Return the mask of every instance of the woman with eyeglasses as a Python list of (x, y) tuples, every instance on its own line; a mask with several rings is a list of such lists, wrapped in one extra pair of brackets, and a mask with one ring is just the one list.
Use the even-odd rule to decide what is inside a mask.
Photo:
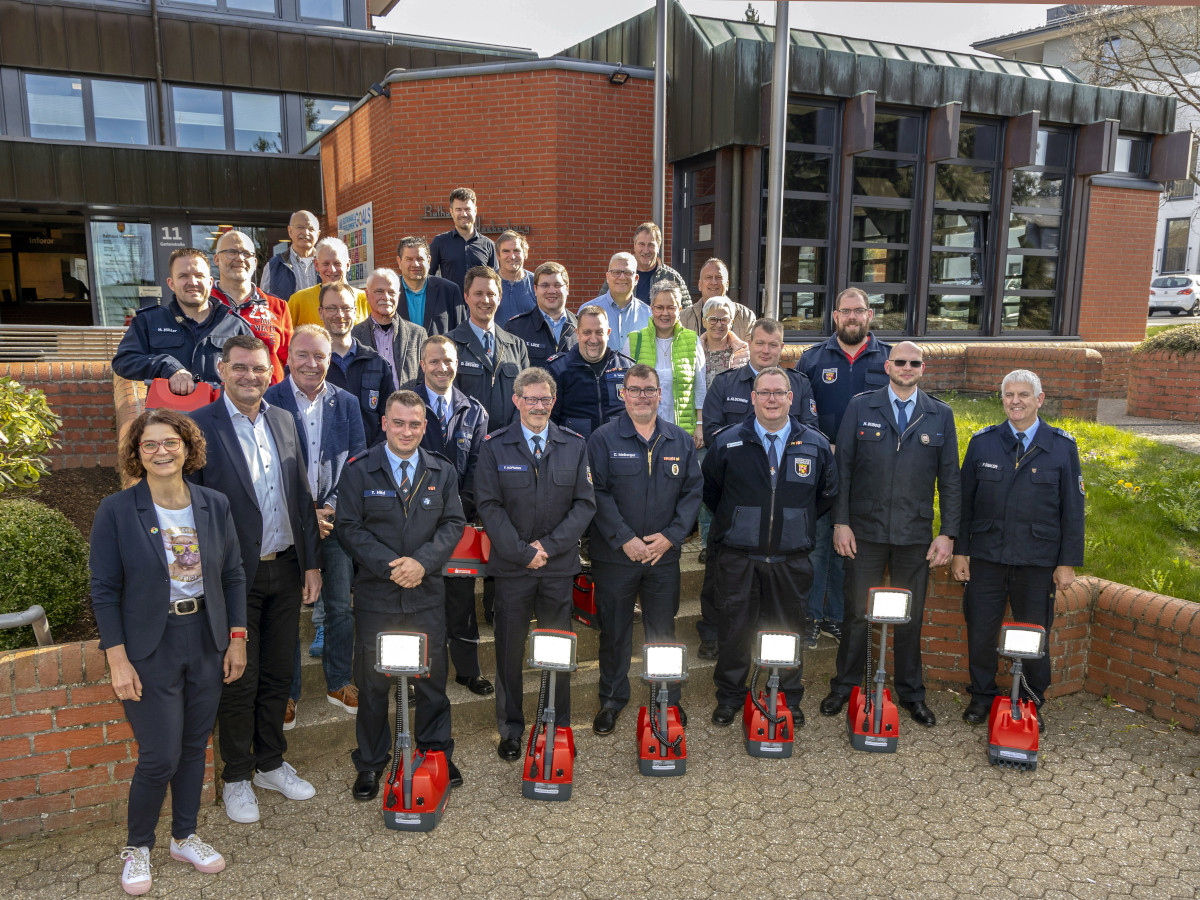
[(707, 386), (704, 349), (696, 332), (684, 327), (679, 321), (682, 304), (682, 293), (678, 284), (668, 281), (658, 281), (651, 288), (651, 318), (647, 327), (631, 333), (622, 351), (637, 363), (648, 365), (657, 371), (661, 390), (658, 411), (660, 417), (692, 434), (696, 449), (704, 446), (700, 411), (703, 407)]
[(702, 312), (704, 329), (701, 339), (705, 354), (706, 387), (710, 387), (716, 375), (728, 370), (745, 366), (749, 361), (749, 344), (740, 338), (730, 329), (736, 312), (733, 303), (725, 297), (713, 297), (706, 301)]
[(155, 830), (168, 786), (172, 796), (171, 858), (194, 866), (199, 872), (214, 873), (224, 869), (225, 858), (196, 835), (207, 748), (224, 684), (238, 679), (246, 665), (246, 585), (234, 522), (224, 494), (185, 482), (183, 476), (204, 466), (206, 448), (203, 433), (184, 413), (159, 407), (140, 414), (131, 425), (118, 453), (123, 474), (138, 483), (101, 501), (92, 529), (90, 562), (92, 602), (116, 697), (121, 700), (138, 745), (139, 756), (128, 794), (128, 844), (121, 850), (123, 890), (137, 896), (151, 889), (150, 852), (155, 843)]

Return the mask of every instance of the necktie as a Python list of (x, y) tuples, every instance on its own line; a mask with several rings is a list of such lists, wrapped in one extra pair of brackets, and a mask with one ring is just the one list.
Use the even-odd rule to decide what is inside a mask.
[(411, 488), (411, 484), (409, 474), (409, 468), (410, 464), (405, 460), (400, 466), (401, 474), (400, 489), (403, 497), (407, 498)]
[(909, 401), (905, 401), (897, 399), (894, 402), (896, 409), (896, 418), (898, 429), (902, 435), (906, 429), (908, 422), (907, 408)]
[(1026, 448), (1026, 434), (1023, 432), (1017, 432), (1016, 436), (1018, 443), (1019, 450), (1023, 453)]
[(774, 484), (779, 463), (778, 453), (776, 443), (778, 439), (778, 435), (768, 433), (766, 436), (769, 442), (768, 457), (772, 481)]
[(483, 336), (483, 348), (489, 360), (493, 357), (492, 335), (488, 332), (485, 332)]
[(440, 395), (437, 399), (437, 415), (444, 428), (447, 423), (447, 404), (445, 398)]
[(540, 460), (542, 456), (542, 439), (540, 435), (536, 435), (532, 437), (533, 451), (535, 458)]

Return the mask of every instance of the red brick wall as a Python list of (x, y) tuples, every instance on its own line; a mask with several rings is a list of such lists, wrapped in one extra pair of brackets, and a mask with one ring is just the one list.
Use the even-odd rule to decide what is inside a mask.
[[(598, 295), (611, 253), (632, 249), (633, 228), (650, 217), (653, 120), (653, 83), (636, 77), (615, 88), (604, 75), (547, 69), (529, 72), (424, 79), (390, 84), (391, 98), (374, 98), (321, 142), (326, 216), (334, 224), (338, 214), (372, 201), (375, 265), (395, 267), (395, 245), (407, 233), (432, 237), (453, 227), (449, 219), (422, 219), (425, 204), (449, 208), (448, 192), (458, 186), (470, 186), (479, 196), (479, 214), (484, 223), (529, 225), (529, 270), (550, 259), (563, 263), (571, 276), (570, 305), (575, 308)], [(670, 212), (671, 173), (667, 170), (667, 208)]]
[(1080, 302), (1079, 336), (1086, 341), (1142, 341), (1145, 336), (1149, 286), (1153, 271), (1153, 258), (1160, 194), (1154, 192), (1093, 185), (1087, 225), (1087, 236)]
[(1130, 415), (1181, 421), (1200, 422), (1200, 354), (1192, 353), (1178, 355), (1170, 351), (1156, 351), (1137, 355), (1129, 375), (1128, 411)]
[(51, 407), (63, 420), (57, 439), (64, 445), (48, 455), (54, 469), (103, 465), (116, 465), (116, 437), (113, 401), (113, 377), (110, 364), (98, 361), (58, 361), (29, 363), (0, 363), (0, 378), (11, 377), (27, 387), (42, 389)]
[[(128, 787), (137, 758), (136, 745), (120, 704), (113, 697), (103, 654), (95, 640), (13, 652), (0, 656), (0, 841), (38, 833), (125, 820)], [(211, 747), (203, 797), (206, 802), (215, 802)]]

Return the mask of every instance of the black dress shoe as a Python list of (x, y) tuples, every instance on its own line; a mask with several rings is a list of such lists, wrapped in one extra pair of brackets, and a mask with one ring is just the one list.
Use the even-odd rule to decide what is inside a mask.
[(381, 772), (371, 771), (359, 771), (352, 789), (352, 796), (359, 801), (368, 801), (377, 797), (380, 784)]
[(453, 788), (463, 787), (464, 781), (461, 773), (454, 762), (447, 760), (449, 779), (449, 785)]
[(712, 714), (712, 721), (714, 725), (725, 727), (731, 725), (736, 717), (738, 711), (735, 707), (723, 705), (718, 705)]
[(494, 693), (494, 688), (491, 682), (487, 679), (480, 675), (473, 675), (471, 676), (456, 676), (455, 680), (457, 684), (465, 686), (473, 693), (479, 695), (488, 695)]
[(606, 707), (602, 707), (594, 718), (593, 727), (594, 732), (599, 735), (607, 735), (613, 733), (620, 710)]
[(972, 699), (969, 705), (962, 715), (962, 719), (969, 724), (974, 725), (982, 724), (987, 721), (990, 713), (991, 702), (980, 699)]
[(706, 562), (708, 551), (706, 547), (700, 550), (698, 556), (698, 563), (704, 565)]
[(675, 707), (677, 711), (681, 727), (687, 727), (687, 715), (684, 709), (680, 704)]
[(936, 723), (936, 717), (932, 710), (922, 701), (915, 701), (901, 704), (910, 714), (913, 720), (927, 727), (933, 727)]
[(805, 717), (803, 711), (797, 707), (791, 709), (793, 720), (793, 728), (802, 728), (805, 724)]
[(697, 653), (698, 659), (711, 660), (716, 660), (718, 655), (718, 646), (716, 640), (702, 640)]
[(498, 756), (503, 760), (511, 762), (519, 759), (522, 752), (521, 744), (519, 740), (514, 738), (505, 738), (500, 741), (497, 750)]
[(831, 692), (821, 701), (819, 709), (822, 715), (830, 717), (838, 714), (841, 710), (847, 701), (847, 697), (836, 692)]
[(1039, 707), (1037, 714), (1038, 720), (1039, 734), (1046, 732), (1046, 719), (1041, 709)]

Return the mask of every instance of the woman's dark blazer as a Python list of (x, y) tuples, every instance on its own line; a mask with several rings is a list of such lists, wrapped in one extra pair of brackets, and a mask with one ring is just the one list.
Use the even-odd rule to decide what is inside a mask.
[[(90, 560), (92, 605), (101, 636), (101, 649), (124, 644), (130, 661), (144, 659), (156, 649), (167, 623), (170, 586), (166, 559), (150, 490), (144, 481), (103, 499), (96, 514), (90, 538)], [(246, 625), (246, 586), (238, 538), (227, 498), (216, 490), (189, 484), (205, 582), (205, 609), (195, 614), (207, 617), (217, 649), (224, 652), (229, 642), (229, 628)]]

